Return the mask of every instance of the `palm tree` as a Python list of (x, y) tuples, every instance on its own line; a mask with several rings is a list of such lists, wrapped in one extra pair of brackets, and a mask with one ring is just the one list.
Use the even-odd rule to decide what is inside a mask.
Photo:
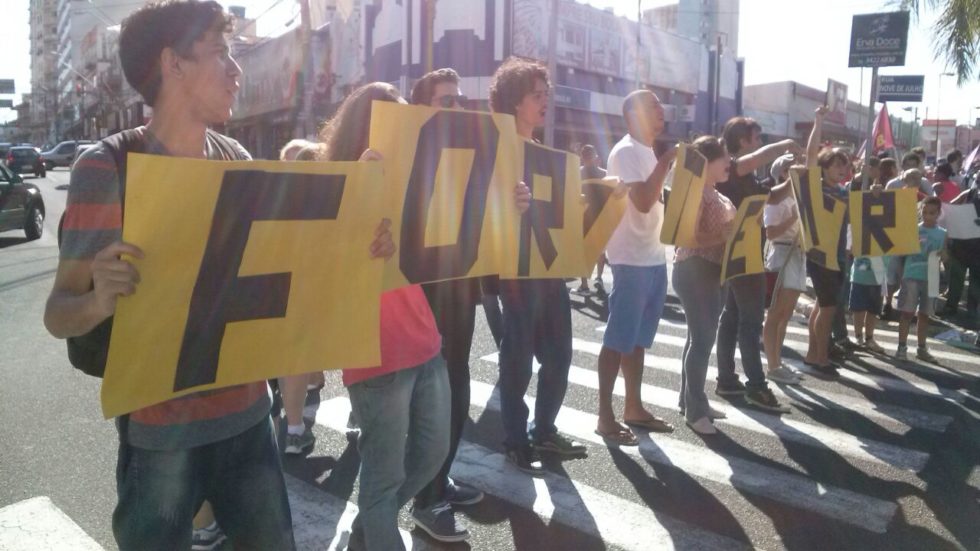
[(939, 11), (940, 15), (934, 27), (934, 52), (936, 58), (945, 60), (947, 67), (951, 66), (955, 68), (958, 84), (962, 84), (973, 77), (976, 67), (977, 57), (980, 52), (980, 0), (899, 0), (895, 2), (903, 9), (909, 10), (917, 18), (923, 9)]

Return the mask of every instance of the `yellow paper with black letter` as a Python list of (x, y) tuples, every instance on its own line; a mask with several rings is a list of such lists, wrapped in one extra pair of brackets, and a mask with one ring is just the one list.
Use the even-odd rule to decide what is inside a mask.
[(500, 273), (502, 278), (553, 278), (578, 277), (584, 270), (583, 243), (583, 213), (578, 156), (538, 144), (528, 140), (521, 140), (519, 147), (519, 166), (524, 167), (519, 177), (531, 190), (532, 198), (530, 208), (521, 216), (516, 245), (516, 255), (507, 257)]
[(846, 204), (824, 192), (819, 168), (803, 169), (793, 167), (790, 171), (795, 196), (801, 217), (803, 244), (806, 251), (808, 260), (831, 270), (840, 271), (838, 260), (838, 249), (847, 211)]
[(661, 232), (661, 242), (665, 244), (689, 247), (695, 247), (697, 243), (695, 236), (698, 212), (701, 205), (707, 161), (704, 157), (688, 144), (680, 144), (676, 159), (669, 197), (665, 206), (664, 220)]
[(583, 200), (585, 204), (585, 208), (583, 216), (583, 232), (585, 237), (584, 250), (584, 256), (585, 266), (580, 275), (585, 278), (591, 275), (610, 238), (622, 219), (627, 206), (628, 195), (624, 194), (617, 197), (616, 191), (620, 183), (619, 179), (614, 177), (583, 180), (581, 184)]
[(850, 220), (852, 231), (852, 254), (856, 257), (899, 256), (919, 253), (921, 246), (918, 235), (917, 190), (905, 188), (891, 191), (869, 192), (854, 191), (849, 194)]
[(380, 364), (379, 325), (380, 295), (383, 261), (369, 259), (369, 250), (383, 207), (380, 163), (344, 163), (222, 162), (130, 154), (129, 158), (123, 239), (142, 248), (146, 258), (132, 261), (143, 278), (134, 296), (119, 299), (102, 390), (103, 414), (112, 417), (191, 393), (277, 377), (326, 369), (367, 367)]
[(383, 288), (388, 290), (416, 283), (487, 275), (500, 273), (503, 259), (512, 257), (510, 250), (517, 242), (518, 215), (513, 197), (519, 178), (518, 140), (513, 116), (458, 110), (446, 110), (384, 102), (373, 102), (369, 146), (383, 155), (385, 216), (392, 221), (392, 235), (399, 252), (386, 265)]
[(722, 267), (721, 278), (722, 283), (732, 278), (740, 276), (763, 273), (764, 265), (762, 254), (762, 214), (767, 198), (767, 194), (750, 196), (744, 199), (740, 205), (735, 218), (735, 231), (726, 244)]

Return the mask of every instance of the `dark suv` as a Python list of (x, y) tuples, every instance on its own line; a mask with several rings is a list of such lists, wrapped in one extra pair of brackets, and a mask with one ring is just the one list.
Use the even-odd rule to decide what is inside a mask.
[(6, 156), (5, 161), (8, 168), (12, 171), (19, 174), (24, 173), (32, 173), (37, 177), (42, 178), (46, 176), (46, 169), (44, 161), (39, 149), (31, 146), (14, 146), (9, 149)]
[(42, 235), (45, 209), (42, 197), (39, 188), (33, 184), (25, 183), (20, 176), (0, 164), (0, 232), (12, 230), (23, 230), (29, 240), (39, 239)]

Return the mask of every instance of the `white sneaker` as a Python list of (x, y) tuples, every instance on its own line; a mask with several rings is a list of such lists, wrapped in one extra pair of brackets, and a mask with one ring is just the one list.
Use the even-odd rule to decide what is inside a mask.
[(801, 383), (801, 379), (799, 375), (783, 365), (777, 369), (771, 370), (767, 373), (767, 377), (770, 381), (792, 385), (798, 385)]
[(727, 414), (710, 407), (709, 407), (707, 415), (709, 419), (727, 419)]
[(713, 425), (708, 417), (703, 417), (692, 423), (687, 421), (688, 426), (697, 433), (703, 435), (713, 435), (718, 433), (717, 428)]

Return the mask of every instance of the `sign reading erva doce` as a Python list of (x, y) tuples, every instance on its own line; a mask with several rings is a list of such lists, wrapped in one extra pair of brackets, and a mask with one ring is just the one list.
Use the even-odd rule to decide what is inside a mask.
[(908, 32), (910, 19), (907, 11), (859, 15), (853, 16), (849, 58), (849, 67), (865, 67), (904, 66), (908, 40)]

